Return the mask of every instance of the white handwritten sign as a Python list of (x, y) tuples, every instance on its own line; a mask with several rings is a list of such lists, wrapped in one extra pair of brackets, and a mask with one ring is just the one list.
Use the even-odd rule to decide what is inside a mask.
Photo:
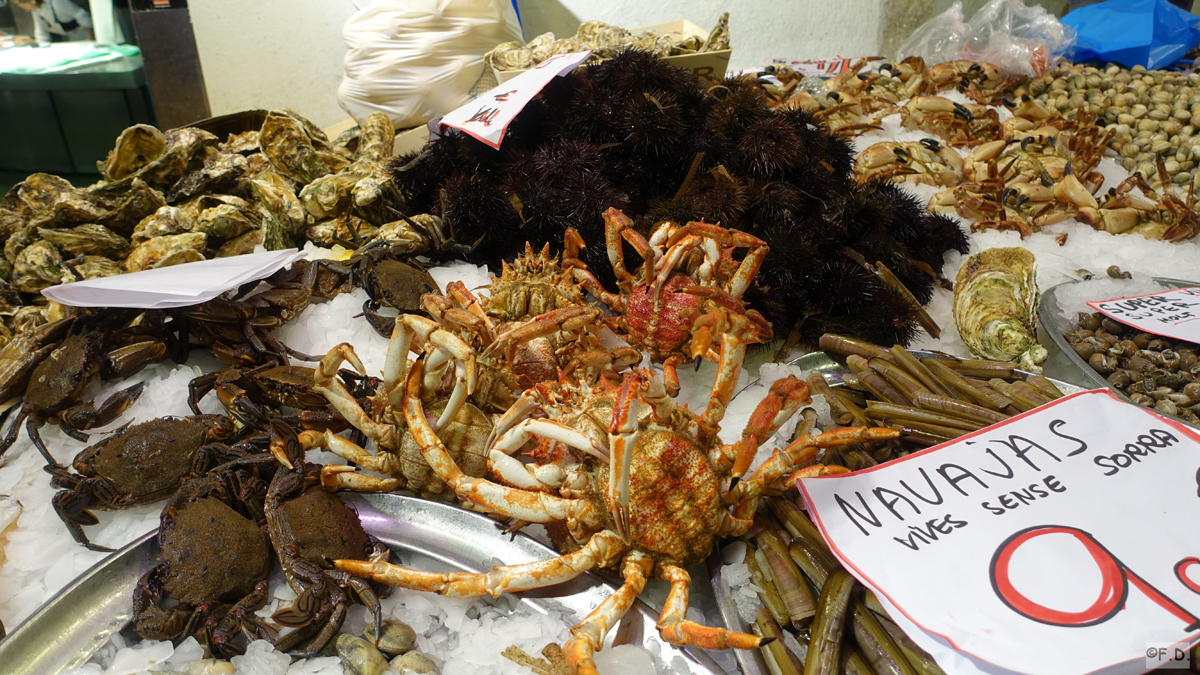
[(1089, 301), (1088, 305), (1112, 319), (1146, 332), (1200, 344), (1200, 287), (1188, 287), (1128, 298), (1100, 301)]
[(1108, 389), (1073, 394), (1007, 421), (891, 463), (839, 477), (802, 479), (800, 487), (818, 526), (845, 567), (916, 625), (972, 658), (1015, 672), (1033, 675), (1144, 672), (1147, 649), (1152, 645), (1187, 646), (1200, 638), (1200, 435), (1179, 423), (1117, 399)]
[(265, 278), (295, 261), (305, 258), (306, 253), (293, 249), (270, 251), (201, 261), (65, 284), (44, 289), (41, 294), (60, 304), (81, 307), (113, 307), (163, 309), (189, 306), (206, 302), (225, 292), (250, 281)]
[(459, 129), (493, 148), (499, 148), (507, 128), (511, 121), (554, 77), (565, 74), (587, 59), (591, 55), (591, 50), (553, 56), (515, 77), (501, 84), (441, 118), (441, 125)]

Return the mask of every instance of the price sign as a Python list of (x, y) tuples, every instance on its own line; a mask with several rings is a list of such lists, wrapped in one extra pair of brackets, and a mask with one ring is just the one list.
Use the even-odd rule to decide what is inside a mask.
[(587, 59), (591, 55), (591, 50), (553, 56), (442, 117), (441, 125), (458, 129), (495, 149), (499, 148), (507, 128), (515, 116), (555, 77), (565, 74)]
[(1112, 319), (1145, 332), (1200, 344), (1200, 287), (1190, 287), (1133, 297), (1102, 301), (1089, 301), (1088, 305)]
[(1177, 422), (1120, 400), (1106, 389), (1075, 394), (934, 448), (852, 474), (801, 480), (800, 488), (815, 520), (841, 563), (915, 625), (973, 659), (1017, 673), (1065, 675), (1092, 673), (1141, 673), (1159, 664), (1149, 662), (1151, 650), (1182, 650), (1200, 638), (1200, 434)]

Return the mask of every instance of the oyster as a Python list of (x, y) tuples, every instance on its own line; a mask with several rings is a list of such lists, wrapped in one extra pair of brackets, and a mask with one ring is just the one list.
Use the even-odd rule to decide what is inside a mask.
[(130, 254), (125, 262), (126, 270), (132, 272), (153, 268), (162, 260), (173, 254), (186, 249), (190, 249), (202, 254), (207, 242), (207, 235), (199, 232), (187, 232), (180, 234), (161, 236), (150, 239), (137, 246)]
[(301, 201), (297, 198), (293, 187), (289, 181), (278, 173), (266, 172), (250, 180), (246, 186), (260, 212), (277, 222), (280, 228), (288, 235), (300, 233), (309, 224), (308, 215)]
[(172, 206), (164, 206), (153, 214), (148, 216), (139, 223), (132, 234), (131, 240), (134, 245), (140, 245), (148, 240), (166, 235), (173, 235), (192, 231), (195, 223), (188, 210)]
[(61, 195), (72, 193), (76, 190), (70, 182), (57, 176), (43, 173), (36, 173), (30, 175), (21, 183), (14, 187), (20, 200), (25, 204), (32, 214), (43, 212), (50, 210)]
[(390, 119), (384, 112), (372, 112), (361, 126), (361, 132), (356, 159), (369, 161), (386, 159), (392, 157), (395, 137), (394, 127)]
[(215, 257), (219, 258), (224, 257), (228, 257), (252, 253), (257, 246), (264, 244), (264, 236), (267, 234), (265, 226), (248, 231), (241, 235), (228, 241), (217, 250)]
[(259, 130), (250, 130), (245, 132), (230, 135), (226, 141), (218, 146), (219, 150), (224, 153), (248, 155), (259, 152), (260, 148), (259, 143)]
[(27, 332), (47, 323), (46, 307), (32, 306), (23, 306), (11, 318), (7, 323), (9, 329), (14, 336)]
[(281, 111), (269, 111), (260, 133), (260, 144), (263, 150), (277, 171), (303, 184), (307, 184), (320, 177), (330, 173), (315, 149), (311, 140), (303, 124), (294, 117)]
[(31, 228), (23, 228), (12, 234), (6, 241), (4, 249), (4, 255), (7, 261), (11, 264), (15, 263), (17, 257), (24, 249), (35, 241), (33, 235), (36, 232)]
[(344, 149), (352, 153), (356, 153), (362, 131), (362, 127), (357, 125), (344, 131), (336, 138), (332, 141), (331, 145), (334, 150)]
[[(231, 239), (261, 226), (261, 217), (250, 204), (237, 197), (221, 195), (213, 195), (202, 199), (196, 207), (201, 208), (193, 231), (206, 233), (210, 238), (221, 239)], [(214, 201), (216, 205), (206, 206)]]
[(17, 291), (8, 283), (0, 281), (0, 316), (14, 316), (20, 309), (22, 303)]
[(265, 154), (261, 152), (257, 152), (247, 156), (247, 167), (242, 180), (250, 179), (261, 175), (267, 172), (273, 172), (274, 168)]
[(730, 49), (730, 42), (728, 21), (729, 17), (729, 12), (724, 12), (720, 17), (716, 26), (711, 30), (707, 39), (698, 51), (704, 52), (717, 51)]
[(54, 245), (47, 241), (38, 240), (24, 248), (15, 259), (12, 279), (12, 284), (17, 290), (28, 293), (37, 293), (45, 288), (73, 280), (73, 277), (63, 264), (61, 254)]
[(6, 238), (24, 226), (26, 221), (26, 218), (14, 211), (2, 208), (0, 208), (0, 237)]
[[(128, 190), (115, 199), (115, 203), (108, 214), (98, 222), (124, 237), (128, 236), (145, 217), (153, 213), (167, 204), (163, 194), (140, 179), (135, 178), (128, 184)], [(96, 188), (92, 193), (103, 194), (105, 188)]]
[(74, 271), (79, 276), (86, 280), (123, 274), (127, 271), (122, 263), (98, 255), (85, 255), (80, 258), (66, 263), (67, 267)]
[(138, 124), (124, 130), (118, 137), (114, 149), (108, 153), (107, 160), (99, 169), (106, 180), (118, 180), (138, 171), (150, 163), (158, 159), (166, 152), (168, 145), (167, 137), (158, 129), (150, 125)]
[(1039, 299), (1034, 256), (1025, 248), (993, 248), (973, 255), (965, 261), (956, 278), (953, 305), (953, 313), (959, 332), (969, 349), (980, 358), (1002, 361), (1016, 361), (1026, 370), (1041, 372), (1040, 364), (1047, 358), (1047, 350), (1036, 341), (1036, 318)]
[(212, 148), (206, 148), (204, 162), (202, 167), (185, 175), (172, 187), (167, 196), (167, 201), (172, 202), (208, 191), (219, 190), (226, 186), (230, 186), (246, 171), (247, 165), (246, 158), (239, 154), (223, 154)]
[(72, 256), (79, 255), (95, 255), (113, 258), (122, 256), (129, 248), (131, 242), (100, 224), (84, 224), (70, 229), (56, 229), (38, 228), (37, 231), (41, 238), (53, 244), (61, 251)]
[(327, 247), (340, 243), (349, 247), (357, 248), (358, 244), (372, 239), (379, 228), (362, 219), (347, 213), (336, 218), (317, 223), (307, 229), (305, 233), (306, 237)]

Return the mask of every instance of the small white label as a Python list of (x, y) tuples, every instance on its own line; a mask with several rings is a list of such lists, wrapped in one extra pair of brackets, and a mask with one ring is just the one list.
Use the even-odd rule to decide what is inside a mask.
[(1128, 298), (1087, 302), (1089, 306), (1114, 320), (1145, 332), (1200, 344), (1200, 287), (1188, 287)]

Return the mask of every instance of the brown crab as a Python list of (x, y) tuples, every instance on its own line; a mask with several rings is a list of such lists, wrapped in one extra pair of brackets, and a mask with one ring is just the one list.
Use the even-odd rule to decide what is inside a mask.
[[(289, 585), (298, 595), (290, 607), (281, 608), (271, 616), (277, 623), (297, 629), (273, 643), (277, 650), (310, 658), (316, 655), (342, 626), (351, 593), (374, 613), (375, 626), (381, 625), (381, 606), (370, 584), (346, 572), (333, 569), (329, 560), (345, 558), (384, 564), (392, 554), (387, 546), (364, 531), (356, 514), (336, 497), (322, 488), (319, 471), (307, 469), (299, 440), (291, 427), (277, 421), (273, 425), (272, 453), (282, 464), (272, 480), (264, 502), (264, 511), (271, 540)], [(307, 642), (303, 649), (294, 649)]]
[(959, 184), (964, 178), (964, 159), (949, 145), (930, 138), (915, 142), (881, 142), (870, 146), (858, 156), (854, 169), (855, 178), (862, 183), (876, 177), (890, 180), (897, 177), (914, 183), (948, 187)]
[[(275, 458), (266, 453), (244, 460), (235, 461), (184, 482), (163, 510), (160, 523), (158, 564), (141, 579), (133, 594), (134, 627), (146, 639), (179, 641), (191, 635), (199, 635), (216, 656), (227, 658), (243, 651), (232, 640), (243, 631), (258, 639), (274, 638), (274, 629), (258, 620), (252, 612), (266, 604), (266, 589), (272, 564), (263, 506), (267, 485), (256, 473), (275, 464)], [(168, 598), (176, 603), (166, 607)]]
[[(254, 369), (242, 369), (231, 366), (198, 377), (189, 382), (189, 405), (195, 414), (200, 415), (199, 402), (208, 392), (214, 390), (225, 411), (241, 424), (266, 432), (270, 430), (269, 417), (279, 417), (287, 421), (295, 421), (307, 428), (329, 429), (339, 431), (345, 428), (345, 421), (329, 409), (328, 402), (312, 389), (316, 369), (300, 366), (273, 366), (266, 364)], [(269, 408), (279, 408), (284, 406), (301, 409), (301, 413), (295, 416), (274, 414)]]
[(113, 549), (91, 544), (81, 526), (98, 524), (98, 520), (91, 510), (119, 510), (160, 500), (172, 494), (186, 477), (202, 473), (223, 459), (246, 455), (245, 448), (224, 446), (221, 442), (234, 436), (235, 426), (230, 418), (218, 415), (201, 415), (193, 417), (166, 417), (124, 427), (108, 438), (81, 451), (73, 461), (73, 471), (52, 461), (45, 469), (54, 476), (50, 483), (61, 490), (53, 496), (52, 505), (76, 541), (92, 550), (109, 551)]
[(70, 335), (43, 361), (34, 368), (24, 395), (24, 402), (0, 446), (0, 455), (17, 440), (22, 423), (27, 421), (26, 428), (30, 439), (50, 463), (54, 461), (45, 447), (38, 430), (45, 422), (54, 422), (72, 438), (86, 442), (89, 438), (80, 431), (107, 424), (115, 419), (137, 400), (143, 389), (143, 383), (135, 384), (112, 395), (97, 407), (93, 401), (79, 402), (84, 390), (97, 379), (116, 379), (130, 376), (146, 365), (163, 358), (167, 351), (167, 343), (155, 339), (143, 341), (109, 350), (106, 344), (109, 340), (97, 330)]
[[(666, 397), (662, 382), (650, 372), (626, 373), (619, 390), (603, 403), (584, 394), (581, 407), (588, 421), (573, 426), (570, 413), (555, 419), (521, 418), (522, 414), (509, 415), (488, 454), (494, 469), (509, 485), (465, 475), (447, 453), (431, 427), (420, 400), (425, 358), (412, 365), (403, 402), (405, 417), (429, 465), (461, 497), (490, 512), (522, 521), (556, 524), (570, 535), (569, 550), (558, 558), (519, 565), (496, 567), (484, 574), (426, 572), (385, 563), (335, 560), (336, 568), (393, 585), (456, 597), (492, 596), (554, 585), (598, 567), (620, 571), (625, 584), (574, 629), (565, 649), (572, 674), (595, 675), (594, 652), (603, 646), (604, 636), (628, 609), (653, 573), (672, 585), (657, 627), (666, 641), (715, 649), (760, 647), (767, 639), (687, 622), (688, 566), (704, 560), (720, 536), (737, 536), (749, 529), (758, 499), (822, 447), (895, 438), (899, 433), (891, 429), (849, 428), (795, 441), (731, 488), (730, 469), (767, 439), (808, 399), (807, 385), (793, 377), (777, 382), (754, 414), (754, 421), (737, 444), (719, 445), (714, 432), (724, 410), (712, 405), (702, 416), (676, 406)], [(571, 459), (544, 465), (523, 465), (509, 456), (537, 437), (568, 447)], [(807, 475), (819, 475), (825, 467), (817, 466), (802, 470)]]

